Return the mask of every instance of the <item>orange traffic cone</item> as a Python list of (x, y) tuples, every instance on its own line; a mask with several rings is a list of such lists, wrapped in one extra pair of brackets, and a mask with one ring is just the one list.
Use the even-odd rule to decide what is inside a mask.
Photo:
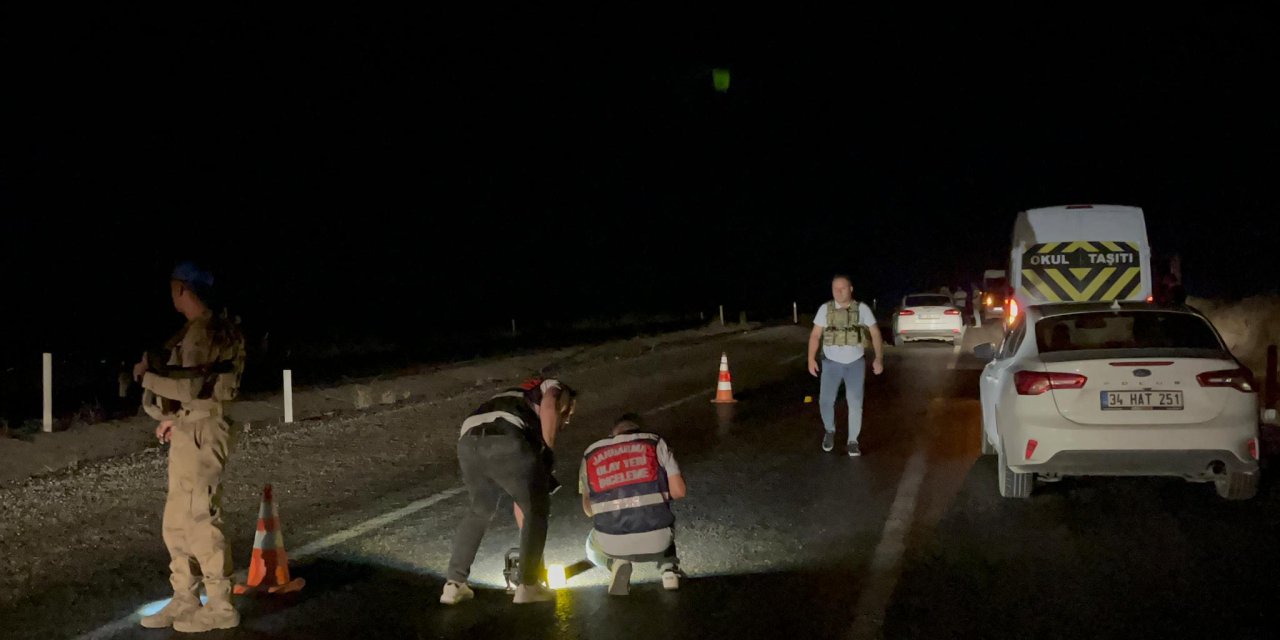
[(731, 376), (728, 363), (727, 354), (722, 353), (719, 371), (716, 396), (712, 401), (714, 403), (733, 403), (738, 402), (733, 398), (732, 389)]
[(284, 544), (278, 510), (273, 500), (272, 486), (268, 483), (264, 488), (250, 565), (247, 585), (236, 585), (233, 591), (237, 594), (244, 594), (265, 589), (269, 593), (288, 593), (300, 590), (305, 584), (305, 580), (301, 578), (290, 579), (287, 556)]

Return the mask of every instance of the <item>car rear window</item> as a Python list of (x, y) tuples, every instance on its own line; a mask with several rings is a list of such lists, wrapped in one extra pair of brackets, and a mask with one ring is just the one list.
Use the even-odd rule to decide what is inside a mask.
[(905, 297), (904, 307), (940, 306), (951, 306), (953, 300), (949, 297), (944, 295), (913, 295)]
[(1147, 311), (1109, 311), (1049, 317), (1037, 322), (1035, 332), (1040, 354), (1090, 350), (1105, 350), (1186, 349), (1219, 351), (1223, 348), (1216, 334), (1208, 323), (1200, 317), (1186, 313)]

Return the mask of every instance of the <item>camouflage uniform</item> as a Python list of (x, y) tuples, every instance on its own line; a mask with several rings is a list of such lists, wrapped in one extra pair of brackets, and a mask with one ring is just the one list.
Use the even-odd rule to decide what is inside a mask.
[[(173, 420), (168, 465), (168, 494), (163, 516), (163, 538), (171, 557), (170, 568), (174, 599), (197, 607), (199, 586), (203, 583), (208, 599), (206, 614), (231, 611), (232, 559), (227, 540), (222, 531), (221, 478), (229, 451), (229, 426), (224, 417), (224, 401), (235, 397), (239, 376), (193, 377), (167, 377), (163, 368), (146, 372), (143, 378), (144, 408), (155, 420)], [(223, 328), (228, 323), (207, 313), (188, 322), (180, 334), (170, 341), (168, 367), (195, 368), (229, 360), (237, 363), (237, 372), (243, 368), (243, 341), (238, 339), (238, 331), (230, 332)], [(217, 379), (216, 389), (208, 381)]]

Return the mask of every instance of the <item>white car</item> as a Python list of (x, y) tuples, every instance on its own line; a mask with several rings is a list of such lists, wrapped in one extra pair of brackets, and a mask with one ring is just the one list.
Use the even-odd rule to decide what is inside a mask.
[(1249, 499), (1257, 493), (1259, 474), (1259, 402), (1252, 374), (1233, 357), (1210, 322), (1195, 309), (1159, 307), (1140, 302), (1055, 304), (1028, 307), (998, 346), (988, 343), (974, 349), (975, 356), (988, 361), (979, 380), (983, 422), (982, 453), (998, 455), (998, 488), (1003, 497), (1029, 498), (1037, 480), (1050, 481), (1077, 475), (1143, 476), (1174, 476), (1197, 482), (1213, 482), (1219, 495), (1229, 499)]
[(945, 340), (957, 345), (962, 344), (964, 328), (962, 312), (954, 305), (951, 297), (943, 294), (913, 294), (904, 297), (900, 309), (894, 319), (893, 327), (894, 345), (901, 346), (905, 341), (928, 340)]

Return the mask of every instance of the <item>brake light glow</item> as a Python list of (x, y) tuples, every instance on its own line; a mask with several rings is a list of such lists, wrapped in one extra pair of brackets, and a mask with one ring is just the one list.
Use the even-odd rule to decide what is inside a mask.
[(1027, 443), (1025, 451), (1025, 459), (1030, 460), (1032, 457), (1038, 445), (1038, 441), (1034, 439), (1030, 439)]
[(985, 299), (985, 303), (987, 306), (991, 306), (993, 302), (993, 298), (991, 295), (987, 295)]
[(1016, 299), (1010, 298), (1007, 305), (1007, 322), (1011, 327), (1017, 318), (1020, 311), (1020, 309)]
[(910, 309), (907, 309), (899, 311), (898, 315), (901, 316), (910, 316), (914, 315), (914, 311)]
[(945, 316), (946, 315), (960, 315), (960, 311), (955, 309), (949, 309), (944, 311)]
[(1246, 368), (1238, 368), (1236, 369), (1206, 372), (1196, 375), (1198, 383), (1203, 387), (1230, 387), (1246, 393), (1252, 393), (1256, 391), (1256, 385), (1251, 372)]
[(1152, 295), (1148, 295), (1150, 296), (1147, 296), (1146, 301), (1148, 303), (1152, 303), (1154, 302), (1154, 298)]
[(1087, 377), (1079, 374), (1060, 372), (1018, 371), (1014, 377), (1016, 391), (1020, 395), (1040, 395), (1051, 389), (1080, 389), (1086, 384)]

